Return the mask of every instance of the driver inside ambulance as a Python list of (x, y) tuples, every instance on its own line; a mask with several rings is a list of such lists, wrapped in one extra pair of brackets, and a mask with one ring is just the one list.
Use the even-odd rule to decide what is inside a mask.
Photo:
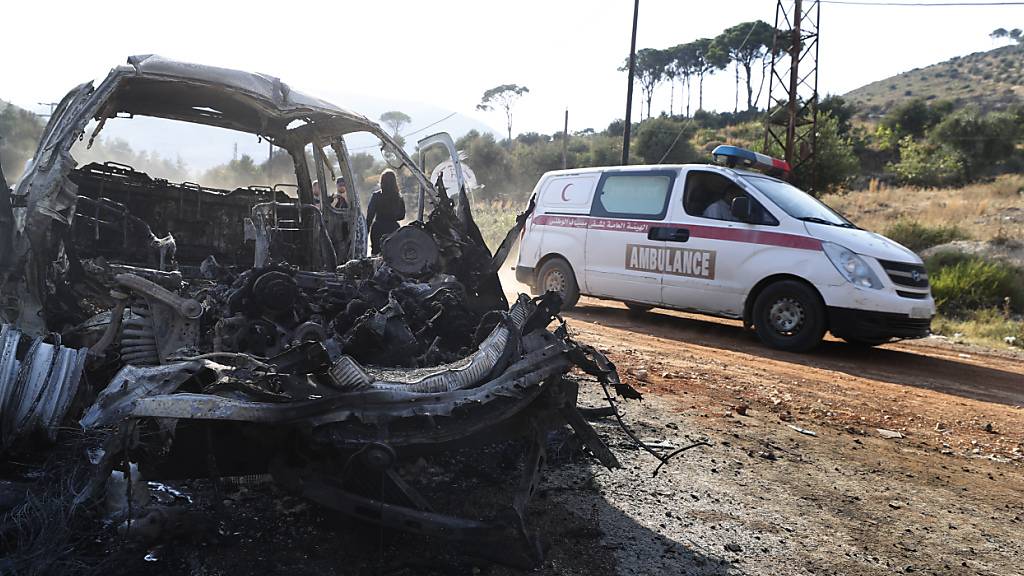
[(733, 199), (744, 195), (743, 190), (738, 186), (734, 184), (729, 184), (722, 192), (721, 197), (716, 201), (710, 204), (703, 212), (703, 216), (707, 218), (729, 221), (739, 221), (732, 213), (731, 208)]

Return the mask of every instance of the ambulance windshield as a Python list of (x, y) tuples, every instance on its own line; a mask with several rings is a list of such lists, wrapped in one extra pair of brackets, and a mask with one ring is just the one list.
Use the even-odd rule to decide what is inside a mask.
[(769, 177), (744, 174), (742, 178), (755, 187), (776, 205), (792, 217), (800, 220), (817, 223), (837, 226), (855, 228), (851, 222), (821, 202), (790, 184)]

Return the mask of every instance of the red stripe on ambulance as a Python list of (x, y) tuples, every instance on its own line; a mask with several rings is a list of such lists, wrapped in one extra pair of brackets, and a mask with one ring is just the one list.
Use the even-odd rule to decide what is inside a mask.
[(618, 219), (584, 216), (543, 214), (533, 217), (533, 223), (537, 225), (573, 228), (587, 228), (591, 229), (639, 233), (646, 234), (652, 226), (689, 229), (691, 238), (700, 238), (810, 250), (821, 250), (821, 242), (816, 239), (804, 236), (767, 231), (710, 226)]

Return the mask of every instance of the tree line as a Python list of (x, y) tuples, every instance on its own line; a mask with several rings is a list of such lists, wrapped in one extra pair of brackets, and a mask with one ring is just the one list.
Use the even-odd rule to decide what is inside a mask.
[[(828, 96), (819, 103), (816, 190), (853, 189), (866, 185), (869, 179), (921, 186), (955, 186), (1009, 171), (1024, 171), (1024, 108), (985, 113), (971, 107), (956, 109), (950, 101), (914, 99), (901, 103), (876, 122), (853, 121), (861, 110), (837, 96)], [(455, 142), (484, 187), (473, 194), (481, 201), (523, 202), (543, 173), (563, 168), (563, 141), (566, 168), (619, 164), (625, 122), (616, 119), (603, 129), (586, 129), (567, 134), (522, 133), (509, 140), (471, 130)], [(661, 114), (632, 124), (632, 162), (646, 164), (707, 162), (717, 144), (734, 144), (778, 156), (782, 151), (764, 147), (763, 113), (753, 109), (736, 113), (696, 111), (690, 118)], [(245, 154), (205, 170), (193, 171), (179, 158), (171, 159), (152, 152), (134, 150), (126, 141), (98, 139), (92, 148), (73, 151), (78, 164), (112, 159), (154, 176), (180, 182), (194, 180), (206, 186), (227, 188), (295, 182), (292, 158), (284, 150), (275, 150), (269, 159), (260, 162)], [(17, 179), (25, 160), (33, 153), (43, 124), (35, 115), (11, 107), (0, 112), (0, 156), (10, 184)], [(349, 156), (357, 190), (364, 196), (373, 190), (385, 163), (371, 154), (357, 151)], [(385, 123), (395, 134), (412, 119), (394, 110)], [(428, 169), (444, 159), (444, 153), (435, 147), (427, 152), (426, 163)], [(812, 185), (807, 174), (796, 174), (796, 184), (806, 189)], [(409, 194), (416, 191), (413, 182), (405, 177), (403, 187)], [(327, 153), (338, 174), (337, 159)]]
[[(878, 119), (835, 95), (820, 100), (814, 188), (820, 191), (864, 187), (869, 179), (923, 186), (957, 185), (1009, 171), (1024, 171), (1024, 107), (1017, 105), (998, 112), (986, 112), (937, 99), (906, 101)], [(782, 152), (764, 144), (764, 112), (757, 109), (773, 47), (779, 53), (787, 48), (788, 34), (759, 20), (734, 25), (713, 38), (704, 38), (665, 49), (644, 48), (637, 53), (637, 80), (644, 92), (647, 115), (631, 127), (632, 162), (650, 164), (710, 161), (710, 151), (720, 143), (736, 144), (780, 157)], [(484, 92), (477, 109), (501, 112), (506, 122), (504, 137), (471, 131), (456, 141), (484, 188), (475, 193), (480, 200), (503, 199), (515, 202), (525, 199), (543, 172), (563, 168), (563, 142), (566, 168), (619, 164), (625, 122), (616, 119), (603, 129), (585, 129), (569, 134), (558, 132), (549, 135), (530, 132), (512, 136), (512, 108), (530, 89), (516, 84), (502, 84)], [(177, 181), (196, 179), (205, 185), (229, 189), (238, 186), (294, 182), (294, 170), (289, 155), (278, 149), (263, 163), (245, 155), (195, 174), (181, 160), (133, 150), (125, 141), (100, 139), (91, 151), (74, 153), (80, 163), (103, 159), (119, 161), (146, 172)], [(26, 159), (33, 153), (43, 124), (34, 114), (0, 103), (0, 158), (9, 181), (16, 180)], [(714, 113), (703, 110), (703, 79), (728, 67), (731, 62), (737, 70), (735, 111)], [(378, 157), (357, 151), (350, 158), (358, 190), (365, 194), (373, 189), (385, 164)], [(413, 118), (394, 109), (379, 116), (397, 142), (404, 143), (403, 130)], [(667, 81), (673, 85), (668, 113), (654, 115), (651, 110), (654, 89)], [(991, 37), (1024, 43), (1020, 29), (992, 31)], [(744, 70), (746, 109), (740, 111), (740, 68)], [(675, 113), (674, 88), (678, 82), (686, 100)], [(437, 148), (427, 153), (428, 168), (444, 159)], [(812, 184), (807, 174), (796, 174), (796, 184), (807, 189)], [(691, 87), (696, 88), (697, 108), (691, 114)]]
[[(674, 96), (676, 82), (680, 84), (680, 94), (686, 93), (685, 115), (690, 116), (692, 96), (691, 80), (695, 80), (697, 85), (697, 111), (703, 110), (703, 84), (706, 77), (725, 69), (732, 63), (737, 67), (735, 112), (739, 112), (739, 99), (740, 82), (738, 70), (743, 68), (746, 93), (746, 110), (755, 109), (762, 92), (767, 69), (771, 63), (773, 48), (776, 55), (786, 50), (788, 46), (788, 32), (776, 29), (760, 19), (735, 25), (712, 38), (704, 38), (662, 49), (654, 48), (644, 48), (637, 51), (635, 62), (635, 80), (640, 86), (646, 106), (647, 118), (651, 118), (651, 109), (654, 92), (659, 85), (667, 82), (672, 87), (668, 115), (674, 115)], [(761, 71), (757, 96), (754, 95), (754, 68), (759, 63)], [(628, 70), (629, 62), (628, 56), (619, 71)]]

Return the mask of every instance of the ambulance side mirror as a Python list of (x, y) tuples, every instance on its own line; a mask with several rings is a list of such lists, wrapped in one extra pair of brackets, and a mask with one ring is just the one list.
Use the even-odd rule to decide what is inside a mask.
[(732, 200), (731, 209), (731, 214), (741, 222), (748, 222), (752, 220), (752, 214), (753, 208), (751, 200), (748, 196), (738, 196)]

